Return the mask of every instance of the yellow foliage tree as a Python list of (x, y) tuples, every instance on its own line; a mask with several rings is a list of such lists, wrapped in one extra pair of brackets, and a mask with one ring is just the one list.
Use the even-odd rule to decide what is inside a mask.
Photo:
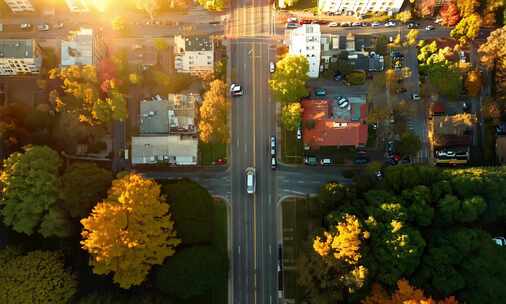
[(357, 264), (361, 257), (360, 251), (361, 239), (367, 239), (369, 235), (367, 231), (363, 231), (360, 223), (357, 217), (353, 215), (346, 214), (341, 222), (336, 225), (334, 234), (328, 232), (324, 232), (324, 238), (317, 236), (313, 243), (313, 248), (319, 255), (324, 256), (332, 255), (335, 259), (344, 261), (352, 265)]
[(229, 130), (227, 116), (230, 105), (226, 95), (227, 89), (225, 83), (221, 80), (218, 79), (211, 82), (210, 85), (209, 90), (205, 93), (203, 102), (200, 108), (200, 123), (199, 121), (200, 139), (206, 143), (227, 143), (229, 139)]
[(83, 249), (89, 252), (91, 257), (90, 263), (95, 273), (104, 274), (114, 273), (113, 280), (123, 288), (129, 288), (133, 285), (138, 285), (143, 282), (152, 266), (156, 264), (162, 264), (165, 258), (175, 253), (175, 248), (181, 241), (177, 239), (173, 221), (169, 213), (169, 206), (160, 195), (160, 186), (155, 182), (136, 174), (130, 174), (114, 181), (106, 200), (96, 205), (89, 217), (81, 220), (83, 227), (81, 244)]
[(413, 287), (406, 279), (402, 279), (397, 282), (397, 289), (390, 297), (387, 293), (378, 283), (373, 284), (370, 295), (361, 302), (363, 304), (458, 304), (458, 301), (452, 296), (449, 297), (442, 300), (434, 300), (430, 297), (425, 297), (423, 290)]

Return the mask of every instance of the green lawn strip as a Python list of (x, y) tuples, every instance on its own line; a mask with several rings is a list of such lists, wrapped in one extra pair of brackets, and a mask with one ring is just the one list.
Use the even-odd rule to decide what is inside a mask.
[(210, 144), (199, 141), (199, 148), (198, 146), (199, 152), (200, 165), (213, 165), (216, 160), (220, 159), (226, 160), (227, 156), (227, 144)]
[(303, 163), (303, 146), (302, 141), (298, 141), (296, 138), (296, 131), (287, 131), (282, 126), (281, 131), (282, 136), (281, 141), (282, 161), (286, 163), (299, 164)]
[(317, 151), (311, 154), (321, 158), (328, 157), (332, 157), (334, 160), (336, 164), (344, 164), (344, 163), (352, 161), (356, 154), (355, 149), (352, 147), (343, 147), (339, 148), (332, 146), (324, 146), (326, 147), (322, 147)]
[(296, 271), (296, 260), (305, 244), (305, 243), (309, 236), (309, 230), (308, 228), (311, 223), (306, 202), (306, 200), (298, 198), (297, 199), (291, 198), (284, 201), (282, 205), (283, 221), (283, 255), (284, 283), (284, 297), (292, 299), (301, 299), (303, 295), (303, 290), (296, 283), (297, 276)]

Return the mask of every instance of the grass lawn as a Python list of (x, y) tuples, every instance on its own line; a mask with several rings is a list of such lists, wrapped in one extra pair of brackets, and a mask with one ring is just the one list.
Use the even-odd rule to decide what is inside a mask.
[(297, 277), (295, 265), (297, 257), (299, 256), (306, 241), (310, 235), (311, 228), (318, 225), (317, 220), (310, 217), (308, 207), (308, 201), (300, 198), (290, 198), (282, 202), (283, 226), (283, 267), (284, 271), (283, 275), (284, 295), (285, 299), (301, 299), (303, 294), (303, 289), (296, 285), (296, 281)]
[(302, 141), (298, 141), (296, 138), (296, 131), (287, 131), (282, 127), (281, 133), (282, 135), (281, 141), (282, 161), (286, 163), (297, 164), (301, 164), (303, 161), (303, 145)]
[(322, 158), (326, 157), (330, 157), (334, 160), (336, 164), (343, 164), (347, 162), (351, 161), (355, 158), (356, 154), (354, 147), (343, 147), (339, 148), (330, 146), (326, 147), (322, 147), (317, 151), (312, 152), (309, 154)]
[(198, 146), (200, 165), (211, 165), (215, 164), (216, 160), (220, 159), (220, 158), (226, 161), (227, 157), (227, 144), (209, 144), (199, 141), (199, 148)]
[[(223, 254), (228, 254), (227, 241), (227, 210), (225, 202), (220, 199), (214, 199), (213, 218), (213, 231), (215, 232), (213, 236), (213, 245), (223, 252)], [(228, 304), (228, 278), (221, 282), (222, 287), (211, 291), (208, 293), (196, 298), (193, 298), (187, 301), (181, 302), (181, 304)]]

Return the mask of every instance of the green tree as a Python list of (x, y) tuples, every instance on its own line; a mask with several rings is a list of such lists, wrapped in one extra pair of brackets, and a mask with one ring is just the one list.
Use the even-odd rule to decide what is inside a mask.
[(87, 216), (95, 205), (106, 197), (107, 191), (111, 185), (112, 179), (112, 173), (108, 170), (100, 168), (95, 163), (75, 163), (66, 168), (65, 172), (62, 177), (62, 186), (60, 194), (62, 201), (62, 207), (67, 210), (70, 216), (74, 218), (83, 218)]
[(197, 244), (207, 244), (211, 242), (214, 231), (209, 227), (212, 227), (212, 221), (213, 199), (207, 190), (193, 181), (184, 179), (172, 182), (167, 182), (162, 185), (162, 194), (166, 196), (171, 205), (175, 220), (175, 226), (179, 236), (182, 240), (184, 244), (192, 245)]
[(429, 82), (434, 86), (440, 94), (454, 100), (459, 96), (463, 85), (462, 80), (462, 76), (457, 68), (447, 66), (443, 64), (434, 64), (429, 67), (428, 75), (429, 74)]
[(438, 202), (438, 217), (439, 223), (443, 224), (448, 225), (455, 223), (468, 223), (476, 221), (480, 215), (484, 212), (487, 206), (485, 201), (481, 196), (476, 196), (462, 200), (460, 200), (456, 197), (448, 194)]
[(386, 56), (388, 51), (388, 39), (386, 35), (381, 35), (376, 39), (375, 48), (375, 52), (381, 55)]
[(168, 48), (169, 46), (167, 40), (163, 38), (153, 38), (154, 45), (157, 50), (162, 51)]
[(155, 286), (161, 291), (168, 294), (173, 295), (181, 299), (187, 299), (204, 294), (210, 291), (221, 287), (222, 282), (226, 281), (228, 270), (228, 262), (227, 255), (217, 250), (210, 246), (192, 246), (181, 250), (155, 271)]
[(66, 271), (63, 260), (63, 256), (60, 252), (42, 251), (32, 251), (25, 255), (11, 256), (2, 266), (0, 270), (0, 302), (16, 304), (29, 303), (70, 303), (77, 290), (77, 282), (74, 276), (70, 272)]
[(285, 129), (289, 131), (294, 131), (300, 126), (301, 122), (301, 104), (298, 102), (293, 102), (295, 103), (290, 103), (284, 106), (283, 106), (281, 114), (281, 122)]
[(228, 112), (230, 107), (230, 103), (227, 96), (227, 89), (225, 83), (221, 80), (218, 79), (211, 82), (209, 89), (204, 95), (203, 101), (200, 110), (199, 135), (201, 140), (206, 143), (228, 143), (230, 135), (228, 120)]
[(220, 12), (223, 11), (228, 4), (228, 1), (226, 0), (198, 0), (198, 2), (201, 6), (210, 11), (216, 11)]
[(162, 264), (166, 257), (171, 256), (175, 253), (175, 248), (181, 241), (176, 238), (176, 234), (169, 210), (169, 206), (160, 195), (160, 187), (156, 182), (144, 178), (137, 174), (128, 174), (114, 181), (106, 200), (97, 204), (89, 217), (81, 220), (83, 226), (81, 246), (91, 255), (90, 263), (95, 274), (106, 274), (113, 273), (113, 280), (123, 288), (127, 289), (134, 285), (139, 285), (144, 281), (152, 266)]
[(450, 32), (450, 36), (458, 40), (463, 45), (474, 39), (478, 35), (481, 23), (481, 17), (477, 14), (471, 14), (461, 19), (454, 29)]
[(273, 74), (271, 80), (269, 80), (269, 84), (275, 99), (283, 103), (295, 102), (304, 96), (308, 95), (308, 91), (306, 87), (306, 82), (308, 78), (307, 74), (309, 70), (309, 64), (307, 58), (301, 55), (286, 55), (284, 58), (277, 62), (277, 66), (276, 70)]
[(117, 32), (124, 33), (126, 30), (126, 23), (125, 19), (121, 16), (117, 16), (112, 19), (112, 29)]
[(64, 237), (70, 234), (65, 225), (55, 227), (53, 221), (57, 219), (61, 223), (58, 210), (56, 210), (60, 185), (58, 171), (62, 163), (56, 151), (44, 146), (26, 146), (23, 153), (15, 152), (4, 163), (0, 178), (0, 182), (3, 188), (3, 195), (0, 202), (3, 206), (2, 213), (4, 223), (16, 231), (30, 235), (37, 231), (45, 237), (53, 236)]
[(413, 133), (408, 131), (401, 135), (401, 138), (397, 148), (398, 151), (401, 156), (413, 156), (420, 151), (421, 147), (421, 143), (420, 139), (417, 135)]

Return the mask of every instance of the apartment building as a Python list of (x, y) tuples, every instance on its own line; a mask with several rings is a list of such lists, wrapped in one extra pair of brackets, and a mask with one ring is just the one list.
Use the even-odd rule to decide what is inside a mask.
[(391, 13), (398, 13), (404, 1), (405, 0), (319, 0), (318, 5), (320, 12), (327, 13), (332, 13), (350, 15), (364, 15), (368, 13), (384, 12)]
[(214, 48), (212, 40), (207, 36), (198, 36), (186, 37), (179, 35), (174, 37), (175, 47), (175, 68), (177, 72), (188, 73), (195, 73), (209, 71), (213, 71), (214, 67)]
[(5, 76), (23, 74), (34, 74), (39, 72), (42, 62), (40, 48), (34, 39), (0, 39), (0, 75)]
[(80, 30), (72, 33), (70, 39), (61, 41), (61, 66), (80, 65), (95, 64), (101, 60), (106, 54), (106, 46), (102, 38), (101, 34), (94, 33), (91, 28), (81, 28)]
[(316, 24), (303, 24), (302, 26), (291, 31), (289, 35), (289, 54), (306, 56), (309, 62), (309, 69), (308, 76), (312, 78), (318, 78), (320, 70), (321, 42), (320, 41), (321, 37), (320, 30), (320, 25)]
[(89, 9), (85, 0), (65, 0), (66, 3), (70, 11), (74, 13), (80, 13), (87, 12), (90, 10)]
[(33, 12), (34, 8), (30, 0), (5, 0), (5, 2), (14, 13), (29, 12)]

